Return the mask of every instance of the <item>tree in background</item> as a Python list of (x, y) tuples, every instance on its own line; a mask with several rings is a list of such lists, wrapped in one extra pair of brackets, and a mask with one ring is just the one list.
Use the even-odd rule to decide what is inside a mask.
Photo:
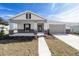
[[(0, 25), (8, 25), (8, 22), (6, 21), (1, 17), (0, 18)], [(4, 34), (4, 29), (3, 31), (4, 28), (4, 26), (0, 32), (0, 36), (1, 38)]]
[(0, 18), (0, 24), (4, 25), (8, 25), (8, 22), (6, 21), (1, 17)]

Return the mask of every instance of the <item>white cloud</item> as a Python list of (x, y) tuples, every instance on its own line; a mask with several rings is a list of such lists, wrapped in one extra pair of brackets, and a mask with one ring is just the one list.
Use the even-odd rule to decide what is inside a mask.
[(11, 17), (15, 15), (9, 14), (5, 16)]
[(12, 9), (6, 7), (0, 6), (0, 10), (7, 10), (11, 11)]
[(53, 15), (49, 15), (48, 18), (52, 20), (52, 19), (55, 20), (67, 22), (75, 22), (73, 23), (78, 22), (79, 22), (79, 6), (78, 4), (75, 8), (71, 9), (60, 14)]
[(11, 14), (0, 14), (0, 18), (1, 17), (4, 19), (8, 19), (13, 16), (15, 15)]
[[(67, 3), (60, 3), (62, 4), (58, 6), (57, 3), (53, 3), (51, 7), (51, 10), (55, 12), (59, 10), (65, 10), (63, 9), (67, 10), (65, 9), (70, 7), (70, 9), (73, 5), (74, 8), (73, 4)], [(77, 5), (76, 3), (75, 5)]]
[(62, 18), (60, 21), (73, 22), (79, 22), (79, 5), (78, 7), (68, 11), (64, 13), (59, 15), (58, 17)]
[(50, 20), (59, 21), (63, 18), (57, 17), (57, 15), (48, 15), (48, 19)]
[(53, 3), (51, 7), (51, 10), (55, 9), (56, 3)]
[(11, 14), (3, 14), (1, 15), (0, 16), (2, 17), (6, 17), (4, 16), (10, 17), (14, 15)]

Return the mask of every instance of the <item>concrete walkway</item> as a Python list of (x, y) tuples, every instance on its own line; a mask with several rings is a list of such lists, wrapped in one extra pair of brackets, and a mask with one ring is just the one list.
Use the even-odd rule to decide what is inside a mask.
[(74, 35), (68, 34), (60, 34), (56, 35), (53, 35), (63, 41), (72, 47), (78, 50), (79, 50), (79, 37)]
[(47, 45), (44, 37), (38, 37), (38, 52), (39, 56), (51, 56), (51, 53)]

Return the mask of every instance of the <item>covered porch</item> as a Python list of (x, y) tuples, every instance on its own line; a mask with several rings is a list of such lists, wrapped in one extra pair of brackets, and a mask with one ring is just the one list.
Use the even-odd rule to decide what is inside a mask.
[[(39, 32), (41, 32), (46, 33), (44, 32), (48, 29), (46, 29), (46, 25), (44, 21), (33, 21), (35, 20), (31, 21), (25, 21), (21, 20), (23, 21), (19, 20), (21, 21), (10, 21), (9, 25), (10, 24), (9, 36), (37, 36), (35, 35)], [(14, 26), (13, 27), (13, 25), (14, 25)]]

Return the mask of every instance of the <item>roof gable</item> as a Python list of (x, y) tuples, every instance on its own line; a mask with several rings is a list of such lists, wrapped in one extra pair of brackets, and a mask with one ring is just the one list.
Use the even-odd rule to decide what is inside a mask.
[[(12, 20), (46, 20), (46, 19), (30, 11), (27, 11), (23, 12), (15, 16), (10, 18)], [(26, 13), (30, 13), (31, 15), (31, 19), (26, 19)]]

